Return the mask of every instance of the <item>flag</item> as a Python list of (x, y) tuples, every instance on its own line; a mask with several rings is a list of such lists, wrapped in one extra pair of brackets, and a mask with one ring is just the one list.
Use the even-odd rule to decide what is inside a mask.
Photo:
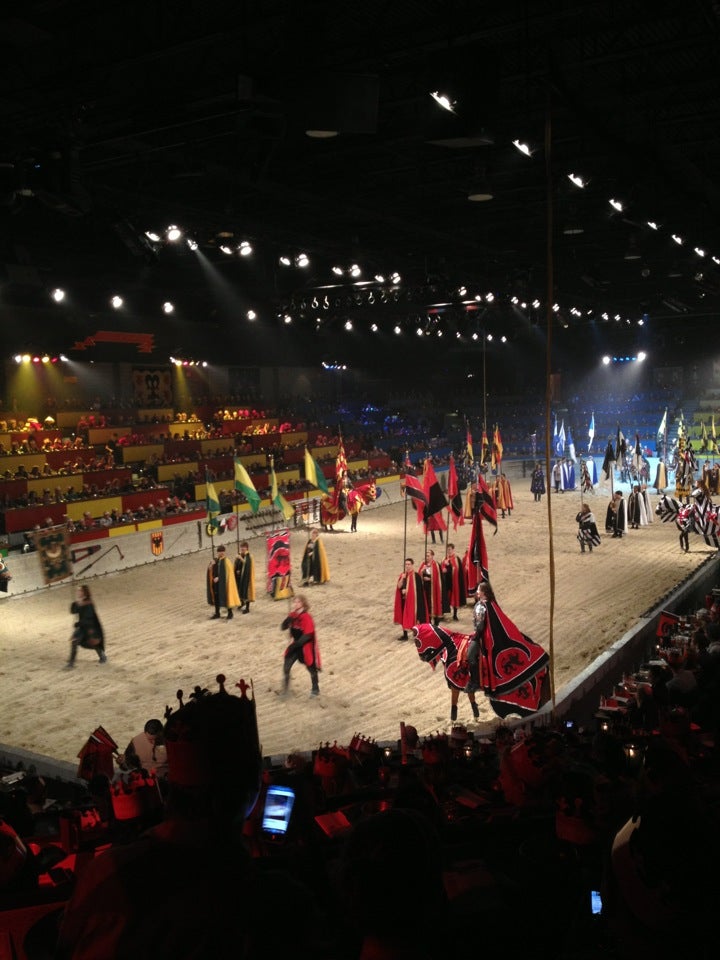
[(325, 477), (320, 467), (311, 455), (306, 446), (304, 456), (305, 478), (310, 484), (324, 493), (329, 495), (329, 488)]
[(482, 516), (480, 510), (474, 514), (472, 524), (470, 539), (468, 549), (468, 557), (470, 562), (476, 570), (478, 582), (489, 580), (488, 569), (488, 561), (486, 545), (483, 530)]
[(276, 476), (272, 459), (271, 460), (270, 474), (271, 482), (271, 499), (273, 504), (282, 514), (285, 520), (290, 520), (294, 515), (294, 509), (282, 495), (279, 491)]
[(458, 526), (464, 524), (462, 498), (459, 489), (455, 463), (452, 453), (449, 458), (448, 483), (448, 496), (450, 503), (450, 510), (452, 513), (453, 526), (456, 531)]
[(502, 461), (503, 451), (502, 441), (498, 425), (495, 425), (493, 436), (491, 464), (493, 469), (499, 468)]
[(616, 446), (615, 455), (616, 453), (616, 463), (624, 463), (624, 459), (626, 455), (627, 449), (626, 441), (624, 436), (618, 425), (617, 431)]
[(595, 432), (594, 411), (591, 415), (591, 418), (588, 430), (588, 436), (589, 438), (587, 451), (589, 455), (592, 445), (594, 438)]
[(616, 459), (612, 444), (609, 439), (608, 442), (603, 463), (602, 470), (604, 477), (606, 481), (610, 479), (613, 472)]
[(667, 430), (667, 408), (666, 408), (663, 415), (657, 434), (658, 439), (665, 439), (666, 434)]
[(576, 458), (575, 447), (570, 428), (568, 426), (567, 435), (567, 443), (568, 449), (569, 459), (575, 462)]
[(637, 474), (637, 479), (640, 479), (640, 472), (642, 468), (643, 462), (642, 450), (640, 441), (639, 432), (636, 432), (635, 441), (635, 445), (633, 455), (633, 461)]
[(471, 463), (474, 459), (473, 447), (472, 442), (472, 437), (469, 425), (466, 420), (466, 447), (468, 456)]
[(495, 528), (495, 534), (497, 531), (497, 513), (494, 499), (488, 488), (482, 475), (480, 473), (477, 480), (477, 501), (478, 511), (487, 522), (491, 523)]
[(553, 451), (556, 451), (558, 443), (558, 431), (557, 418), (555, 414), (554, 421), (552, 447)]
[(73, 575), (73, 569), (70, 548), (69, 536), (64, 526), (55, 526), (36, 531), (34, 535), (34, 541), (40, 563), (44, 583), (48, 585), (56, 583)]
[(208, 523), (210, 528), (219, 528), (219, 522), (216, 518), (221, 514), (221, 508), (219, 498), (215, 489), (214, 484), (209, 481), (206, 475), (206, 495), (207, 517)]
[(680, 619), (679, 615), (663, 610), (660, 614), (656, 634), (657, 638), (666, 639), (677, 630)]
[(712, 414), (711, 435), (710, 448), (710, 452), (714, 454), (718, 453), (714, 414)]
[(489, 458), (489, 444), (487, 434), (485, 428), (483, 428), (482, 432), (481, 447), (482, 445), (481, 454), (481, 465), (487, 462)]
[(424, 519), (427, 520), (432, 516), (446, 509), (448, 505), (446, 497), (443, 493), (433, 467), (431, 458), (427, 457), (424, 462), (423, 475), (423, 487), (426, 497), (426, 504), (424, 514)]
[(342, 489), (344, 479), (347, 474), (348, 466), (343, 443), (342, 437), (340, 434), (338, 452), (336, 458), (336, 488), (339, 487)]
[(565, 436), (564, 421), (563, 421), (559, 432), (556, 433), (555, 440), (555, 455), (558, 457), (563, 457), (565, 446)]
[(234, 459), (234, 482), (235, 490), (243, 494), (250, 505), (253, 514), (257, 514), (259, 510), (261, 502), (261, 497), (258, 493), (249, 474), (244, 466), (238, 459)]
[(704, 421), (701, 421), (701, 435), (700, 452), (708, 452), (708, 436), (706, 428)]
[(427, 505), (427, 496), (418, 478), (412, 474), (406, 472), (404, 480), (401, 484), (401, 494), (410, 498), (416, 509), (418, 522), (422, 522), (424, 518)]

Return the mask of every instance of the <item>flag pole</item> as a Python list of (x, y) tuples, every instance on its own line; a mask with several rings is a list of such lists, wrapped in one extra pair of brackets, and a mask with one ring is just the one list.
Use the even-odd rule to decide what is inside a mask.
[[(207, 513), (206, 528), (210, 525), (211, 521), (209, 514), (209, 510), (208, 501), (209, 497), (208, 493), (209, 475), (207, 464), (205, 468), (206, 488), (206, 515)], [(211, 545), (211, 553), (213, 562), (215, 558), (214, 543), (214, 536), (210, 535), (209, 537)]]
[[(404, 560), (407, 554), (407, 511), (408, 503), (407, 488), (406, 486), (405, 495), (404, 524), (403, 551), (403, 566), (404, 564)], [(407, 476), (408, 467), (410, 463), (409, 454), (409, 449), (406, 449), (405, 472)]]

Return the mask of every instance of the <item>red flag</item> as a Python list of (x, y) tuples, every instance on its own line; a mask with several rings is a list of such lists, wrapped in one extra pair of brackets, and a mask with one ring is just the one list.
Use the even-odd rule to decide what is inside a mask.
[(482, 474), (478, 474), (477, 485), (477, 508), (483, 518), (496, 527), (495, 532), (497, 532), (497, 514), (495, 501), (486, 484)]
[(474, 459), (472, 439), (472, 435), (470, 430), (469, 423), (466, 426), (466, 447), (468, 456), (471, 463)]
[(679, 615), (663, 610), (660, 615), (657, 628), (656, 634), (657, 638), (666, 639), (677, 630), (680, 619)]
[(502, 461), (503, 453), (503, 448), (502, 441), (498, 425), (496, 425), (494, 429), (492, 449), (492, 469), (499, 468)]
[(483, 427), (481, 445), (482, 446), (481, 453), (481, 463), (486, 463), (488, 459), (489, 451), (489, 446), (487, 434), (485, 429)]
[(464, 524), (462, 499), (459, 490), (454, 458), (451, 453), (449, 460), (448, 481), (448, 497), (450, 501), (450, 509), (452, 513), (453, 526), (456, 531), (458, 526)]
[(468, 560), (475, 570), (477, 574), (477, 582), (489, 580), (487, 551), (484, 537), (481, 511), (474, 513), (468, 551)]
[(429, 457), (425, 459), (423, 474), (423, 486), (427, 501), (425, 511), (424, 519), (428, 519), (432, 516), (446, 509), (448, 505), (439, 483), (433, 467), (431, 459)]
[(419, 523), (423, 522), (427, 505), (427, 497), (422, 485), (418, 478), (407, 472), (401, 484), (401, 494), (406, 495), (411, 499), (415, 506)]

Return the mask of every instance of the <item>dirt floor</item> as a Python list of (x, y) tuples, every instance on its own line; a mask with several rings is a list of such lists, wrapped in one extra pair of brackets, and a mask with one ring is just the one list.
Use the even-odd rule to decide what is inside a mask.
[[(308, 751), (327, 741), (346, 745), (356, 732), (379, 741), (397, 740), (401, 721), (414, 725), (422, 736), (449, 728), (450, 696), (442, 674), (420, 661), (412, 643), (398, 643), (399, 629), (393, 622), (394, 588), (403, 566), (406, 515), (403, 501), (361, 513), (357, 533), (351, 533), (349, 519), (323, 536), (330, 567), (331, 581), (307, 590), (323, 659), (319, 698), (309, 698), (310, 674), (297, 664), (293, 670), (289, 697), (279, 696), (283, 652), (288, 636), (279, 628), (290, 601), (272, 601), (265, 592), (265, 539), (252, 540), (258, 598), (248, 615), (212, 622), (205, 597), (206, 554), (198, 553), (102, 577), (90, 582), (96, 607), (105, 628), (108, 664), (100, 665), (93, 651), (80, 650), (75, 670), (64, 670), (72, 624), (69, 608), (75, 590), (70, 583), (22, 596), (2, 595), (0, 616), (1, 742), (73, 763), (88, 735), (101, 723), (123, 748), (150, 717), (162, 717), (167, 703), (175, 707), (178, 688), (189, 694), (196, 683), (215, 689), (214, 677), (222, 671), (233, 684), (242, 677), (253, 683), (264, 755), (281, 756), (293, 750)], [(557, 692), (713, 553), (698, 536), (691, 536), (691, 552), (681, 553), (674, 525), (655, 522), (618, 540), (607, 537), (593, 553), (581, 554), (575, 536), (580, 493), (553, 494), (550, 518), (547, 498), (536, 504), (525, 481), (514, 484), (515, 510), (499, 522), (496, 537), (487, 531), (490, 578), (501, 606), (521, 630), (549, 649), (551, 584), (554, 578), (553, 654), (555, 688)], [(468, 699), (461, 695), (458, 720), (490, 734), (498, 721), (481, 696), (481, 720), (473, 724)], [(412, 509), (407, 514), (407, 552), (420, 564), (426, 544)], [(306, 531), (291, 532), (291, 552), (296, 588)], [(601, 490), (589, 499), (602, 532), (609, 492)], [(465, 552), (471, 530), (469, 522), (450, 533), (459, 555)], [(470, 604), (453, 626), (469, 633), (473, 627)], [(235, 540), (224, 539), (234, 558)]]

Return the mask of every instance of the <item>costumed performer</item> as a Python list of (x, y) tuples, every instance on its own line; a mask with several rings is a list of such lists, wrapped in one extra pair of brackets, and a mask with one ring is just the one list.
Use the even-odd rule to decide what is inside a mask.
[(437, 627), (443, 614), (443, 599), (442, 576), (440, 564), (436, 561), (433, 549), (428, 549), (426, 556), (418, 571), (422, 580), (428, 616)]
[(290, 612), (281, 625), (282, 630), (290, 630), (292, 641), (284, 651), (283, 672), (283, 692), (287, 693), (289, 686), (290, 672), (295, 662), (303, 662), (311, 675), (311, 690), (310, 695), (314, 697), (319, 695), (318, 673), (321, 669), (321, 658), (318, 646), (314, 621), (309, 612), (309, 603), (301, 593), (292, 598)]
[(585, 553), (586, 545), (590, 553), (594, 546), (599, 546), (601, 542), (601, 538), (598, 531), (595, 519), (589, 504), (583, 503), (576, 517), (576, 521), (578, 524), (578, 529), (577, 538), (580, 544), (581, 552)]
[(246, 614), (250, 612), (250, 603), (255, 601), (254, 561), (249, 551), (249, 545), (246, 540), (240, 543), (240, 549), (234, 565), (234, 570), (237, 588), (242, 607), (241, 613)]
[(404, 563), (404, 570), (398, 579), (395, 590), (394, 613), (394, 623), (401, 625), (403, 629), (402, 635), (397, 639), (403, 641), (408, 639), (408, 631), (417, 623), (428, 623), (428, 613), (422, 579), (414, 567), (414, 560), (408, 556)]
[(217, 548), (217, 554), (208, 566), (207, 575), (207, 601), (209, 605), (214, 606), (215, 612), (210, 619), (219, 619), (221, 615), (220, 611), (222, 607), (227, 608), (227, 620), (233, 619), (233, 608), (240, 606), (240, 599), (237, 588), (233, 563), (226, 554), (226, 547), (220, 543)]
[(302, 582), (303, 586), (326, 583), (330, 579), (329, 568), (325, 549), (318, 528), (312, 528), (303, 555), (301, 564)]
[(458, 620), (458, 609), (466, 605), (466, 576), (460, 559), (455, 552), (455, 547), (453, 543), (447, 543), (447, 554), (441, 565), (447, 602), (447, 606), (451, 609), (453, 622)]

